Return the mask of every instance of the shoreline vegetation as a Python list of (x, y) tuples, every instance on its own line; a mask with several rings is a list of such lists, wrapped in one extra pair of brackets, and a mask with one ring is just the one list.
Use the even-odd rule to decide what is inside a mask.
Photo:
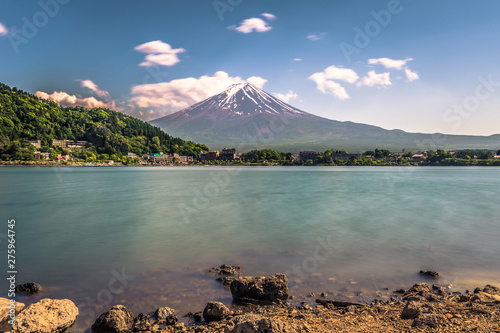
[[(52, 153), (42, 153), (30, 147), (25, 148), (23, 159), (9, 159), (0, 158), (0, 166), (53, 166), (57, 167), (108, 166), (500, 166), (500, 150), (496, 152), (488, 150), (460, 150), (451, 152), (442, 150), (401, 153), (393, 153), (387, 150), (377, 149), (357, 154), (350, 154), (344, 151), (302, 152), (300, 154), (284, 153), (268, 149), (255, 150), (241, 154), (234, 153), (231, 159), (221, 159), (217, 158), (208, 160), (201, 157), (217, 151), (201, 152), (198, 158), (190, 156), (180, 156), (175, 153), (168, 155), (162, 153), (140, 156), (130, 153), (125, 156), (118, 154), (97, 154), (91, 149), (84, 148), (70, 149), (53, 146), (45, 148)], [(26, 143), (33, 147), (32, 143)]]
[[(439, 274), (433, 271), (420, 271), (420, 275), (429, 279), (430, 283), (417, 283), (407, 290), (403, 289), (391, 291), (389, 299), (375, 299), (368, 303), (335, 299), (334, 295), (327, 294), (302, 296), (289, 294), (287, 275), (279, 273), (265, 277), (239, 276), (241, 267), (223, 265), (208, 271), (232, 297), (233, 302), (230, 308), (221, 302), (207, 301), (205, 308), (182, 314), (165, 304), (155, 309), (141, 309), (141, 313), (134, 314), (122, 304), (111, 304), (93, 319), (90, 327), (78, 327), (86, 332), (103, 333), (151, 332), (168, 333), (188, 332), (195, 333), (254, 333), (275, 332), (288, 333), (313, 332), (498, 332), (500, 328), (500, 289), (491, 285), (464, 292), (452, 291), (451, 286), (438, 284)], [(70, 299), (44, 299), (26, 306), (21, 303), (15, 303), (15, 326), (8, 325), (9, 311), (2, 312), (2, 329), (16, 333), (41, 331), (62, 332), (73, 326), (81, 311)], [(24, 286), (35, 285), (39, 287), (34, 292), (30, 288), (28, 295), (44, 291), (36, 282), (18, 286), (16, 290), (22, 291)], [(7, 305), (8, 299), (0, 298), (0, 303)]]

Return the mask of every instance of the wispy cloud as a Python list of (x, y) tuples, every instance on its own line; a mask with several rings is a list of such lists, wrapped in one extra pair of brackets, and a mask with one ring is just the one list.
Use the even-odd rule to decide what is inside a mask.
[(301, 101), (302, 101), (297, 93), (295, 93), (291, 90), (289, 90), (286, 94), (276, 93), (274, 93), (274, 96), (283, 101), (287, 103), (292, 100)]
[(330, 66), (321, 72), (317, 72), (311, 75), (308, 79), (314, 81), (318, 90), (325, 94), (329, 93), (341, 100), (346, 100), (350, 98), (350, 97), (345, 88), (335, 81), (341, 81), (349, 83), (354, 83), (360, 78), (355, 71), (351, 69), (334, 66)]
[(180, 53), (186, 52), (186, 50), (182, 48), (173, 49), (168, 43), (165, 43), (160, 40), (156, 40), (136, 46), (134, 49), (142, 53), (146, 53), (145, 60), (138, 66), (153, 66), (157, 65), (168, 66), (172, 66), (180, 62), (178, 55)]
[(326, 32), (321, 32), (323, 33), (316, 33), (307, 35), (308, 40), (317, 41), (322, 39), (328, 35)]
[(396, 60), (384, 57), (385, 58), (380, 58), (376, 59), (374, 58), (368, 60), (368, 64), (374, 65), (379, 64), (385, 67), (385, 68), (392, 69), (400, 70), (410, 61), (415, 60), (412, 58), (408, 58), (401, 60)]
[(418, 76), (417, 72), (411, 71), (410, 69), (406, 68), (404, 70), (408, 81), (411, 82), (412, 82), (419, 79), (419, 74)]
[(100, 101), (93, 97), (82, 98), (78, 96), (69, 94), (65, 92), (61, 91), (56, 91), (51, 94), (46, 93), (41, 91), (36, 91), (34, 96), (47, 100), (53, 101), (57, 103), (62, 106), (68, 107), (75, 106), (82, 106), (88, 108), (103, 108), (116, 109), (114, 101), (108, 102), (104, 102)]
[(303, 60), (300, 58), (294, 58), (293, 61), (298, 62)]
[[(271, 30), (272, 28), (267, 22), (260, 18), (249, 18), (241, 22), (239, 26), (232, 25), (227, 28), (238, 32), (246, 34), (254, 32), (265, 32)], [(260, 15), (270, 21), (276, 19), (275, 15), (268, 13), (263, 13)]]
[(358, 81), (356, 85), (359, 86), (366, 86), (370, 87), (377, 86), (385, 86), (392, 85), (390, 78), (390, 73), (388, 72), (378, 74), (374, 71), (373, 70), (368, 72), (366, 76), (362, 78)]
[(8, 30), (5, 25), (0, 22), (0, 36), (4, 36), (8, 34)]
[(158, 108), (158, 114), (165, 115), (181, 109), (203, 100), (215, 94), (219, 93), (230, 85), (241, 82), (249, 82), (261, 88), (268, 80), (255, 76), (244, 79), (238, 76), (229, 76), (229, 74), (223, 71), (218, 71), (212, 76), (202, 76), (198, 78), (191, 77), (153, 84), (146, 84), (133, 86), (131, 92), (133, 97), (129, 100), (140, 108)]
[(88, 80), (77, 79), (76, 81), (80, 82), (81, 86), (88, 89), (93, 92), (98, 96), (104, 98), (110, 98), (110, 94), (106, 91), (98, 89), (100, 88), (93, 82), (94, 81)]
[(268, 13), (262, 13), (261, 16), (262, 16), (268, 20), (272, 20), (276, 19), (276, 16), (272, 14)]

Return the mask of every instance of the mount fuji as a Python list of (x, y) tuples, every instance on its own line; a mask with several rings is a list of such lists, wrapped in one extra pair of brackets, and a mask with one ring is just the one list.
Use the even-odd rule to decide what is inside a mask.
[[(414, 150), (445, 148), (453, 149), (460, 148), (483, 148), (497, 149), (500, 145), (500, 134), (487, 137), (478, 136), (438, 135), (440, 142), (436, 142), (436, 134), (408, 133), (401, 130), (387, 130), (379, 127), (358, 123), (337, 121), (317, 116), (298, 109), (272, 96), (261, 89), (249, 83), (239, 83), (232, 85), (220, 93), (175, 113), (150, 121), (152, 125), (159, 127), (171, 135), (185, 139), (203, 143), (214, 149), (225, 147), (238, 147), (242, 151), (265, 148), (270, 148), (285, 151), (340, 149), (356, 151), (378, 148), (390, 149), (394, 151), (403, 149)], [(434, 142), (437, 147), (432, 147)]]

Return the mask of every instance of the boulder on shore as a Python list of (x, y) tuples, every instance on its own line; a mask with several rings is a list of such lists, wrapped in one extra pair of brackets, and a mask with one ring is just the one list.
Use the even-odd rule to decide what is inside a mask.
[(38, 302), (30, 305), (21, 312), (16, 318), (16, 322), (13, 328), (13, 332), (26, 333), (43, 333), (62, 332), (73, 325), (79, 313), (78, 309), (72, 301), (67, 299), (56, 300), (50, 299), (43, 299)]
[(223, 303), (217, 302), (208, 302), (203, 312), (203, 317), (207, 323), (209, 323), (215, 321), (219, 321), (227, 317), (231, 312)]
[(178, 322), (178, 318), (176, 314), (175, 310), (172, 309), (168, 307), (159, 307), (155, 312), (154, 316), (155, 316), (157, 321), (165, 321), (167, 325), (174, 325)]
[(10, 299), (4, 298), (0, 298), (0, 323), (2, 323), (6, 322), (10, 319), (9, 315), (13, 309), (16, 315), (20, 312), (25, 308), (25, 304), (20, 302), (15, 302), (14, 306), (10, 304), (12, 304)]
[(241, 277), (233, 280), (230, 286), (231, 291), (234, 301), (241, 302), (279, 303), (281, 301), (286, 301), (288, 298), (288, 280), (285, 274), (276, 274), (268, 277)]
[(106, 312), (100, 315), (97, 319), (92, 326), (92, 331), (96, 333), (126, 333), (130, 331), (132, 327), (134, 321), (134, 317), (131, 311), (124, 306), (120, 305), (116, 305)]

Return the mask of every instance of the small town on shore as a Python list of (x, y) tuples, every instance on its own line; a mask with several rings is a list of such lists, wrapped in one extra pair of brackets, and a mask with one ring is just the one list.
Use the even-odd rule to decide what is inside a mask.
[(301, 151), (297, 153), (285, 153), (267, 149), (254, 150), (244, 153), (239, 152), (234, 148), (224, 148), (220, 151), (216, 150), (202, 151), (197, 157), (180, 155), (176, 153), (167, 154), (162, 152), (142, 154), (136, 154), (132, 152), (125, 154), (98, 154), (91, 147), (88, 141), (51, 140), (48, 146), (42, 146), (41, 140), (33, 140), (28, 147), (24, 148), (21, 155), (13, 157), (2, 155), (0, 165), (49, 165), (84, 166), (107, 166), (130, 165), (158, 166), (193, 165), (287, 165), (291, 166), (316, 165), (341, 165), (356, 166), (396, 165), (405, 166), (423, 165), (464, 166), (472, 165), (485, 166), (500, 166), (500, 150), (496, 152), (488, 150), (466, 150), (446, 151), (441, 149), (412, 152), (393, 152), (383, 149), (378, 149), (356, 153), (349, 153), (343, 150), (328, 150), (324, 152), (310, 151)]

